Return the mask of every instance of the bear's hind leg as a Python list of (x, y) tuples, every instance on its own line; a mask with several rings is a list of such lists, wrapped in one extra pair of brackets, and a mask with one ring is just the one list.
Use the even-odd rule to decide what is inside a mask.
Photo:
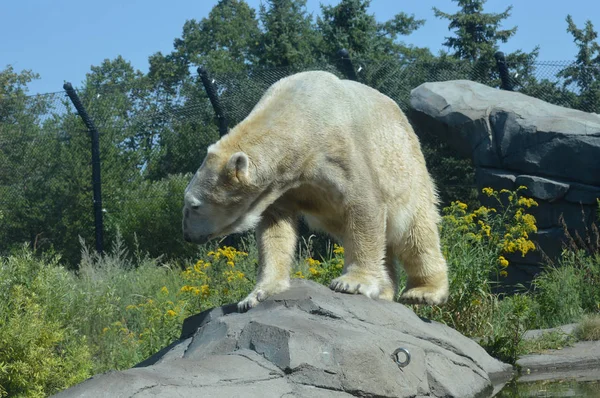
[(397, 265), (395, 259), (395, 255), (392, 247), (388, 246), (386, 250), (385, 262), (385, 266), (389, 277), (389, 283), (385, 284), (383, 287), (379, 297), (381, 299), (390, 301), (394, 301), (397, 293), (398, 283)]
[(294, 260), (297, 237), (297, 215), (285, 209), (270, 208), (265, 211), (259, 224), (256, 229), (257, 244), (259, 253), (259, 266), (256, 287), (245, 299), (238, 303), (238, 310), (243, 312), (255, 306), (261, 301), (272, 295), (279, 293), (288, 289), (290, 285), (289, 277), (291, 266)]
[(334, 291), (354, 294), (359, 293), (371, 298), (379, 298), (384, 289), (389, 295), (388, 287), (390, 283), (384, 264), (385, 248), (385, 210), (372, 210), (374, 206), (357, 206), (347, 210), (346, 229), (344, 233), (343, 242), (345, 250), (345, 264), (342, 275), (331, 282), (330, 287)]
[(400, 302), (407, 304), (419, 304), (440, 305), (447, 301), (449, 291), (446, 262), (441, 252), (437, 225), (432, 221), (427, 221), (435, 218), (416, 218), (418, 220), (407, 234), (400, 251), (399, 256), (408, 277), (407, 285), (400, 297)]

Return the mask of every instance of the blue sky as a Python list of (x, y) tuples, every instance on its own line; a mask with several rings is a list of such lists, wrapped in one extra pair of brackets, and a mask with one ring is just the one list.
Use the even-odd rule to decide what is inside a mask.
[[(159, 51), (166, 53), (171, 52), (173, 40), (180, 35), (185, 20), (205, 18), (217, 0), (173, 0), (169, 1), (147, 0), (2, 0), (0, 31), (0, 69), (11, 63), (16, 70), (31, 69), (42, 77), (30, 85), (30, 94), (61, 91), (63, 82), (68, 81), (79, 87), (91, 65), (97, 65), (107, 58), (111, 59), (121, 55), (141, 71), (147, 72), (149, 55)], [(528, 52), (538, 44), (541, 48), (539, 59), (543, 61), (573, 60), (577, 50), (566, 30), (565, 16), (570, 13), (581, 28), (587, 19), (591, 19), (596, 29), (600, 31), (600, 0), (488, 0), (486, 7), (487, 12), (501, 12), (509, 5), (514, 4), (512, 15), (504, 27), (518, 26), (518, 31), (514, 38), (501, 48), (505, 53), (520, 49)], [(454, 12), (457, 8), (454, 2), (447, 0), (426, 0), (412, 1), (390, 0), (372, 0), (370, 10), (381, 22), (402, 11), (426, 20), (425, 26), (403, 40), (407, 43), (430, 48), (435, 52), (442, 48), (441, 44), (450, 33), (447, 28), (447, 21), (435, 18), (431, 7), (435, 6), (446, 12)], [(308, 9), (315, 14), (319, 13), (319, 4), (336, 4), (338, 0), (307, 0)], [(248, 0), (249, 4), (258, 9), (261, 0)]]

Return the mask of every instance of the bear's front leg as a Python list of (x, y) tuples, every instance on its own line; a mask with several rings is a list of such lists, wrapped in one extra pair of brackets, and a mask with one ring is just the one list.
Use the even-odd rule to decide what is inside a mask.
[(383, 293), (387, 293), (393, 286), (384, 264), (386, 239), (385, 210), (381, 207), (365, 204), (350, 207), (346, 212), (345, 229), (343, 236), (343, 242), (345, 250), (345, 264), (342, 275), (331, 282), (330, 288), (338, 292), (359, 293), (371, 298), (378, 298)]
[(259, 255), (259, 266), (256, 287), (245, 299), (238, 303), (238, 308), (240, 312), (246, 311), (255, 306), (261, 301), (272, 295), (279, 293), (288, 289), (290, 285), (290, 270), (293, 262), (297, 240), (297, 215), (290, 211), (272, 206), (265, 211), (259, 224), (256, 229), (256, 236)]

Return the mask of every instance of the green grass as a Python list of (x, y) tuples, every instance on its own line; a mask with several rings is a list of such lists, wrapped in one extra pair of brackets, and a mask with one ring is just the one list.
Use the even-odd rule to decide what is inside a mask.
[(600, 340), (600, 314), (596, 314), (585, 316), (584, 318), (577, 327), (575, 331), (575, 335), (579, 340), (590, 341), (596, 341)]
[(520, 352), (522, 355), (527, 354), (542, 353), (547, 350), (554, 349), (558, 350), (572, 346), (577, 341), (576, 337), (570, 334), (555, 330), (543, 333), (540, 337), (528, 340), (523, 340), (521, 343)]

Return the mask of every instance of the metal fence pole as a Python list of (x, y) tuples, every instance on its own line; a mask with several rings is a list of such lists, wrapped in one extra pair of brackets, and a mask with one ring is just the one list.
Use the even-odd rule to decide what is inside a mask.
[(346, 75), (347, 79), (354, 80), (352, 81), (357, 81), (358, 79), (348, 51), (345, 49), (340, 49), (337, 54), (339, 57), (343, 73)]
[(103, 221), (102, 206), (101, 183), (101, 171), (99, 141), (99, 134), (93, 122), (87, 113), (76, 92), (72, 87), (71, 83), (67, 82), (62, 86), (71, 100), (79, 115), (89, 131), (91, 138), (92, 162), (93, 203), (95, 222), (95, 229), (96, 249), (99, 254), (103, 254)]
[(513, 91), (512, 81), (511, 80), (508, 69), (504, 53), (498, 50), (494, 55), (499, 72), (500, 77), (501, 81), (501, 89), (509, 91)]
[(207, 71), (203, 67), (199, 67), (197, 70), (210, 101), (217, 118), (220, 137), (224, 136), (228, 131), (227, 123), (224, 112), (219, 100), (216, 88), (209, 76)]

